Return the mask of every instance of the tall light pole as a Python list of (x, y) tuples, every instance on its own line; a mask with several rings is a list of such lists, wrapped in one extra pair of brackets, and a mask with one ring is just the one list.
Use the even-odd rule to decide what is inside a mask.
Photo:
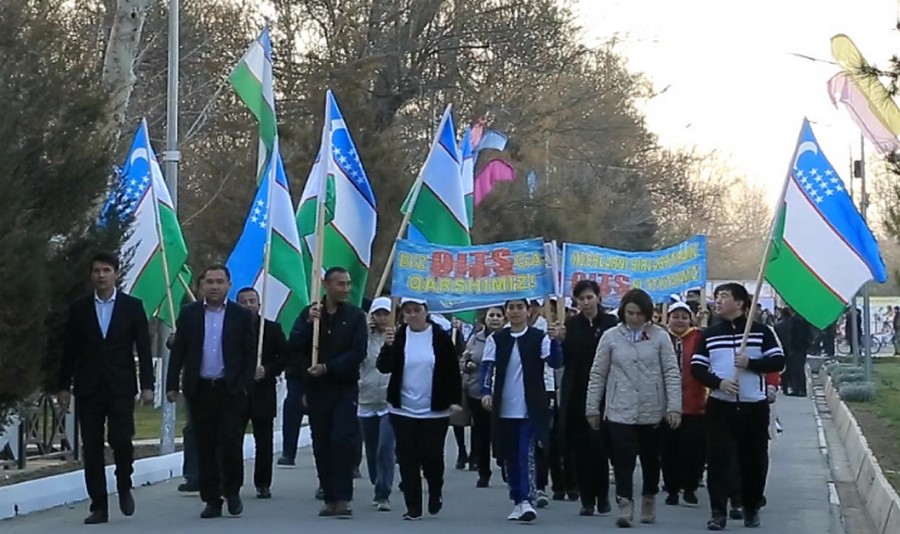
[[(174, 207), (177, 214), (178, 196), (178, 165), (181, 157), (178, 146), (179, 63), (179, 0), (169, 0), (168, 27), (168, 85), (167, 94), (166, 149), (164, 153), (165, 169), (165, 177)], [(160, 454), (169, 454), (174, 452), (175, 439), (176, 405), (162, 398), (162, 417), (160, 437)], [(162, 361), (162, 379), (160, 383), (165, 384), (165, 376), (168, 368), (170, 352), (166, 345), (171, 329), (160, 321), (159, 344)]]
[[(862, 346), (864, 358), (865, 374), (866, 381), (872, 381), (872, 372), (871, 335), (870, 312), (869, 283), (867, 282), (863, 287), (862, 291), (863, 295), (863, 339)], [(863, 220), (867, 222), (867, 210), (869, 203), (866, 184), (865, 157), (865, 139), (863, 135), (860, 135), (860, 151), (859, 172), (861, 180), (860, 193), (861, 193), (860, 210)]]

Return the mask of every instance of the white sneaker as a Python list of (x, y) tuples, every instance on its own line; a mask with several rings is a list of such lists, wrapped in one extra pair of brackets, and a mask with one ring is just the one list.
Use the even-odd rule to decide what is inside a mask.
[(532, 522), (537, 518), (537, 514), (531, 503), (527, 502), (521, 503), (521, 514), (518, 519), (522, 522)]
[(540, 490), (536, 492), (535, 506), (539, 509), (544, 508), (548, 506), (550, 502), (546, 492)]
[(511, 513), (508, 515), (507, 519), (510, 521), (518, 521), (523, 513), (522, 504), (516, 504), (513, 509)]

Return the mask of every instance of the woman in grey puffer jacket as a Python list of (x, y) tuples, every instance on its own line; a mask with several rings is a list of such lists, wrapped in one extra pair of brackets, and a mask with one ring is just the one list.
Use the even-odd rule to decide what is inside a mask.
[[(659, 489), (660, 468), (658, 451), (660, 426), (664, 418), (673, 429), (680, 425), (682, 402), (681, 380), (674, 348), (668, 332), (650, 321), (653, 314), (653, 302), (647, 293), (639, 289), (632, 289), (623, 296), (619, 310), (619, 326), (605, 332), (600, 339), (590, 373), (586, 403), (586, 413), (590, 427), (598, 429), (601, 417), (607, 419), (616, 484), (616, 491), (619, 510), (618, 527), (632, 526), (634, 510), (632, 488), (636, 457), (640, 456), (643, 477), (641, 523), (652, 523), (656, 520), (655, 497)], [(605, 404), (605, 414), (600, 412), (601, 404)]]
[(486, 339), (495, 331), (501, 328), (505, 320), (504, 312), (499, 306), (487, 309), (484, 319), (483, 328), (471, 337), (468, 342), (462, 359), (463, 383), (463, 388), (468, 398), (468, 404), (472, 418), (472, 453), (476, 459), (479, 475), (476, 486), (480, 488), (488, 487), (491, 476), (491, 414), (481, 405), (482, 387), (479, 371)]

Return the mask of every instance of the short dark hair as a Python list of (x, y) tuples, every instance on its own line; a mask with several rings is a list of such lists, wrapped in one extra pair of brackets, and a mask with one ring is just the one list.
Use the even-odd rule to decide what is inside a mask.
[(649, 294), (642, 290), (636, 288), (630, 290), (622, 297), (618, 312), (618, 317), (620, 322), (625, 322), (625, 308), (627, 304), (636, 304), (640, 310), (641, 315), (644, 317), (645, 321), (651, 321), (654, 311), (654, 307), (653, 302)]
[(226, 265), (221, 263), (212, 263), (207, 266), (202, 273), (201, 278), (205, 278), (209, 272), (214, 271), (222, 271), (226, 274), (226, 278), (229, 282), (231, 279), (231, 275), (230, 271)]
[(574, 286), (572, 292), (572, 296), (577, 300), (580, 295), (586, 291), (590, 290), (599, 298), (601, 297), (600, 288), (596, 281), (584, 279), (577, 282)]
[(722, 291), (727, 291), (734, 300), (738, 300), (743, 303), (742, 308), (745, 311), (749, 309), (751, 303), (751, 299), (747, 290), (742, 284), (735, 282), (728, 283), (722, 284), (715, 288), (713, 295), (716, 296)]
[(94, 263), (102, 263), (108, 265), (112, 267), (114, 271), (118, 271), (120, 267), (119, 259), (116, 254), (106, 251), (101, 251), (96, 253), (92, 256), (91, 263), (91, 269)]
[(349, 271), (343, 267), (338, 266), (334, 266), (327, 269), (323, 277), (323, 280), (327, 281), (332, 275), (337, 274), (348, 274), (349, 276)]
[(509, 305), (510, 304), (514, 302), (522, 302), (524, 303), (526, 308), (530, 308), (531, 304), (530, 300), (526, 298), (514, 298), (516, 299), (511, 299), (504, 302), (503, 309), (505, 310)]
[(259, 299), (259, 292), (253, 287), (247, 286), (242, 288), (235, 294), (239, 296), (244, 293), (251, 292), (253, 292)]

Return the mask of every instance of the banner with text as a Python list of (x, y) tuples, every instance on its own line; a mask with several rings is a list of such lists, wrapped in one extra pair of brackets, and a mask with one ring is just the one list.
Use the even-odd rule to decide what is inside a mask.
[(553, 280), (549, 274), (543, 239), (538, 238), (526, 240), (469, 246), (447, 246), (399, 240), (394, 263), (391, 293), (394, 297), (407, 297), (427, 300), (430, 311), (438, 313), (456, 312), (483, 308), (516, 298), (542, 298), (554, 292)]
[(563, 247), (563, 274), (565, 294), (570, 295), (574, 284), (583, 279), (595, 280), (599, 284), (604, 308), (618, 306), (620, 299), (629, 289), (638, 288), (647, 292), (655, 302), (664, 302), (673, 293), (681, 293), (706, 285), (707, 267), (706, 236), (698, 235), (682, 243), (662, 250), (643, 252), (629, 252), (588, 245), (565, 243)]

